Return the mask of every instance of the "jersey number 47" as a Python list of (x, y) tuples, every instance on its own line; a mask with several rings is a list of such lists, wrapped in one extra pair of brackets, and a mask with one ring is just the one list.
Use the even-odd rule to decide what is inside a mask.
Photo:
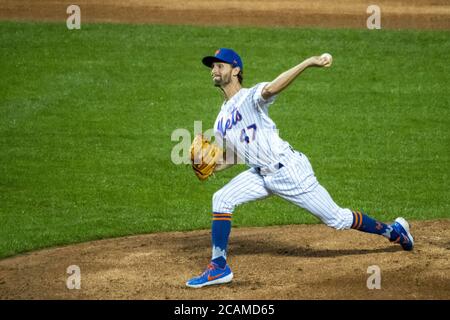
[[(241, 142), (245, 142), (248, 144), (252, 141), (254, 141), (255, 140), (257, 127), (256, 124), (253, 124), (249, 126), (248, 125), (247, 130), (242, 128), (240, 139)], [(253, 137), (251, 138), (251, 140), (249, 136)]]

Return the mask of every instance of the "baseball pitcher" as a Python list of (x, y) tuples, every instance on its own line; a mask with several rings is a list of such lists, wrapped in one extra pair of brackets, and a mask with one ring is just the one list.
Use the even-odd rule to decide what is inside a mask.
[(221, 48), (215, 52), (215, 56), (207, 56), (201, 61), (211, 70), (212, 82), (223, 92), (224, 100), (214, 125), (215, 144), (201, 135), (195, 137), (191, 149), (192, 166), (197, 177), (203, 181), (213, 173), (228, 168), (234, 164), (234, 154), (250, 168), (239, 174), (212, 196), (212, 260), (202, 274), (187, 281), (186, 286), (197, 288), (209, 285), (227, 283), (232, 280), (233, 274), (227, 262), (227, 247), (233, 212), (238, 205), (273, 195), (281, 197), (310, 212), (328, 226), (340, 230), (353, 229), (386, 237), (389, 241), (400, 244), (404, 250), (412, 250), (414, 245), (408, 222), (403, 218), (397, 218), (393, 224), (386, 224), (378, 221), (359, 211), (342, 208), (335, 203), (325, 188), (320, 185), (306, 155), (293, 149), (290, 144), (280, 138), (275, 124), (269, 116), (269, 110), (278, 95), (284, 90), (307, 68), (331, 67), (332, 57), (328, 54), (310, 57), (292, 68), (282, 73), (273, 81), (260, 83), (250, 88), (243, 88), (243, 64), (239, 55), (231, 49)]

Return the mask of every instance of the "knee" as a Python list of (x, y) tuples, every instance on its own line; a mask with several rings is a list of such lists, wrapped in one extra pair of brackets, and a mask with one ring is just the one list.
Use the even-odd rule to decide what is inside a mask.
[(214, 193), (212, 201), (213, 205), (213, 212), (224, 213), (231, 213), (234, 211), (235, 205), (233, 199), (229, 196), (227, 196), (227, 194), (226, 189), (221, 189)]
[(353, 222), (353, 216), (350, 210), (346, 209), (338, 208), (333, 214), (331, 218), (326, 220), (325, 223), (326, 225), (332, 228), (339, 230), (345, 230), (350, 228)]

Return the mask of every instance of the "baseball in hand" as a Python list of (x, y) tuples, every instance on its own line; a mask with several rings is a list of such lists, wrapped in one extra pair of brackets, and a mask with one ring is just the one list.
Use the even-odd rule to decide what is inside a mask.
[(325, 53), (320, 56), (322, 57), (320, 58), (325, 59), (326, 63), (325, 61), (324, 67), (330, 67), (332, 63), (332, 58), (331, 54), (327, 53)]

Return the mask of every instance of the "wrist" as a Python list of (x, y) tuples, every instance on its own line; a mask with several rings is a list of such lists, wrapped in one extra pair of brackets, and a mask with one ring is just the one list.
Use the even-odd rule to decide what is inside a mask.
[(306, 67), (312, 67), (316, 66), (316, 64), (315, 57), (311, 57), (305, 60)]

